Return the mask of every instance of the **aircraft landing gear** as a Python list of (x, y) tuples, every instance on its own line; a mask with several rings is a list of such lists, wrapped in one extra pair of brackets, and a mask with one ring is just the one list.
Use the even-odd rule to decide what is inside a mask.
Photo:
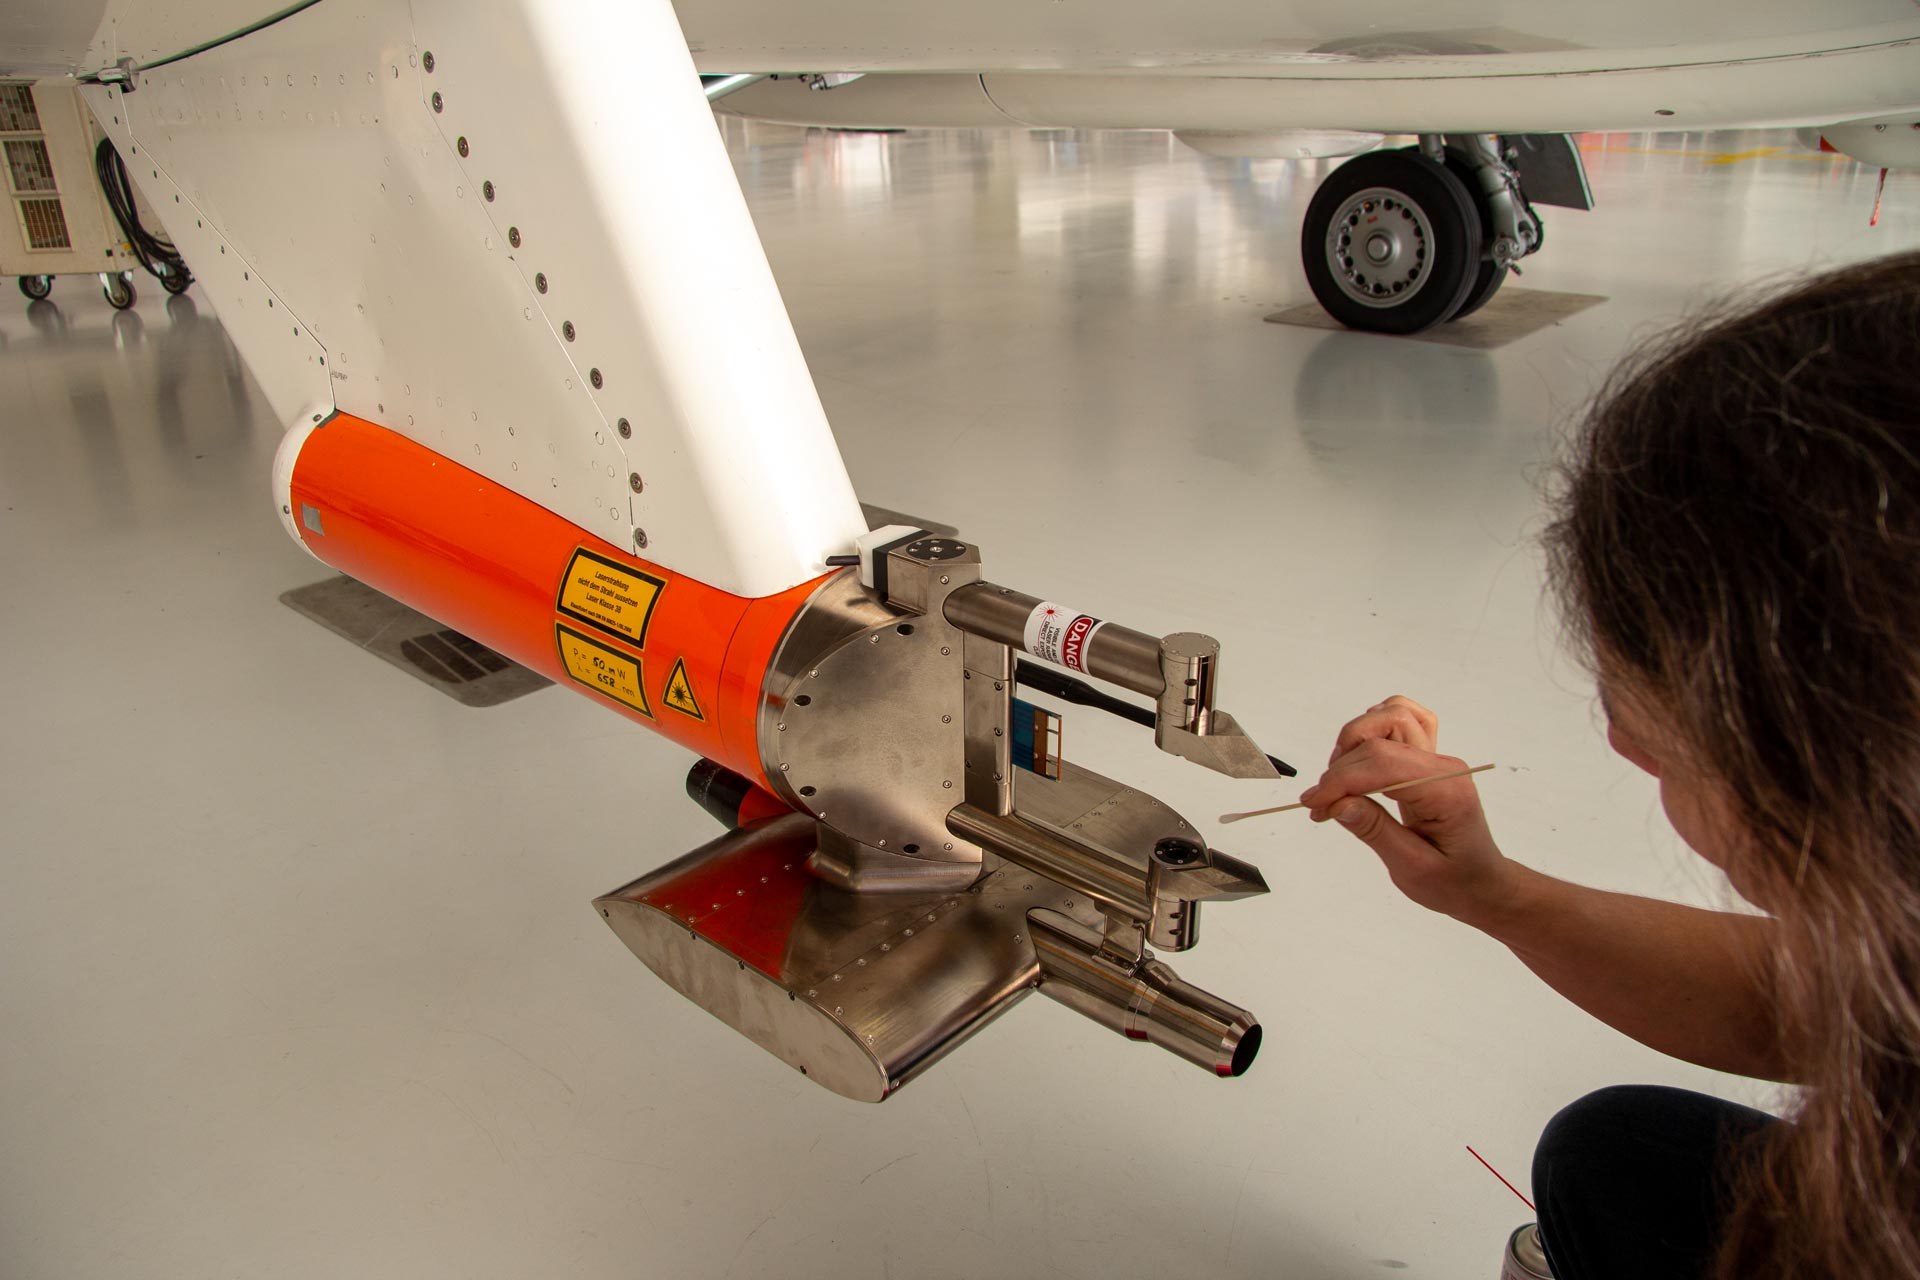
[(1522, 192), (1517, 171), (1511, 165), (1516, 155), (1495, 135), (1449, 135), (1445, 141), (1443, 159), (1449, 170), (1459, 176), (1473, 195), (1482, 220), (1483, 240), (1474, 286), (1452, 319), (1460, 319), (1476, 310), (1495, 294), (1518, 260), (1540, 250), (1544, 241), (1543, 224)]
[(1329, 313), (1350, 328), (1397, 334), (1415, 333), (1447, 320), (1460, 308), (1474, 282), (1481, 233), (1479, 213), (1465, 184), (1451, 170), (1415, 150), (1367, 153), (1338, 168), (1320, 187), (1309, 206), (1302, 233), (1303, 264), (1315, 296)]
[(1329, 313), (1352, 329), (1405, 335), (1472, 313), (1495, 294), (1514, 262), (1539, 248), (1542, 238), (1539, 221), (1519, 191), (1518, 179), (1493, 135), (1422, 136), (1420, 147), (1366, 154), (1338, 168), (1321, 186), (1310, 204), (1302, 230), (1302, 262), (1316, 298)]
[(38, 301), (47, 298), (50, 294), (52, 286), (52, 276), (42, 274), (40, 275), (23, 275), (18, 278), (18, 286), (23, 295), (30, 300)]

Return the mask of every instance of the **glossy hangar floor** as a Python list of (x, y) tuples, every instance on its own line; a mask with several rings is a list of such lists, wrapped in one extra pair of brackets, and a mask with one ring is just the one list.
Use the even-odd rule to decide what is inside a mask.
[[(0, 1271), (11, 1277), (1146, 1277), (1491, 1277), (1523, 1207), (1466, 1153), (1469, 1143), (1523, 1188), (1534, 1136), (1558, 1105), (1612, 1081), (1670, 1082), (1766, 1103), (1769, 1091), (1660, 1059), (1567, 1007), (1496, 945), (1400, 900), (1364, 849), (1295, 815), (1208, 832), (1267, 870), (1270, 898), (1216, 908), (1183, 974), (1262, 1015), (1266, 1048), (1249, 1076), (1226, 1083), (1032, 1000), (882, 1107), (852, 1105), (809, 1084), (652, 979), (589, 909), (588, 900), (714, 834), (680, 789), (686, 755), (559, 689), (479, 712), (445, 699), (277, 603), (324, 572), (284, 538), (266, 497), (276, 429), (205, 302), (147, 291), (134, 312), (113, 314), (87, 281), (61, 279), (50, 304), (0, 298), (0, 866)], [(1727, 890), (1666, 833), (1650, 784), (1605, 750), (1585, 680), (1559, 657), (1540, 589), (1538, 484), (1556, 433), (1627, 344), (1707, 297), (1782, 270), (1920, 244), (1920, 178), (1895, 175), (1880, 227), (1867, 229), (1874, 174), (1771, 135), (1588, 138), (1598, 212), (1556, 213), (1523, 286), (1609, 296), (1609, 302), (1493, 353), (1261, 323), (1304, 297), (1296, 225), (1320, 167), (1207, 160), (1155, 135), (836, 134), (726, 123), (725, 131), (861, 496), (955, 523), (984, 546), (993, 578), (1148, 630), (1207, 629), (1227, 644), (1222, 701), (1273, 751), (1313, 769), (1345, 717), (1395, 691), (1439, 707), (1451, 750), (1503, 766), (1482, 784), (1497, 832), (1512, 855), (1586, 882), (1715, 903)], [(1068, 754), (1201, 816), (1293, 798), (1180, 766), (1126, 725), (1070, 714)]]

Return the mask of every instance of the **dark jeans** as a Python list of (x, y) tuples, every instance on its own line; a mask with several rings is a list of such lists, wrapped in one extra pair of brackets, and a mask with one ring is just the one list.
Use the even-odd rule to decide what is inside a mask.
[(1532, 1176), (1542, 1235), (1555, 1280), (1703, 1280), (1708, 1274), (1729, 1205), (1729, 1180), (1750, 1141), (1781, 1121), (1748, 1107), (1677, 1089), (1652, 1086), (1617, 1086), (1599, 1090), (1566, 1107), (1549, 1123), (1536, 1148)]

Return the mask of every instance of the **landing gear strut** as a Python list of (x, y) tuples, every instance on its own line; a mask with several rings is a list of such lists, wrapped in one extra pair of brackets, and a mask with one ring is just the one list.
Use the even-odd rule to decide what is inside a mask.
[(1498, 138), (1491, 135), (1423, 135), (1419, 147), (1364, 155), (1340, 167), (1322, 185), (1310, 205), (1302, 230), (1302, 257), (1308, 281), (1323, 308), (1352, 329), (1407, 335), (1473, 312), (1494, 295), (1515, 261), (1539, 249), (1543, 234)]

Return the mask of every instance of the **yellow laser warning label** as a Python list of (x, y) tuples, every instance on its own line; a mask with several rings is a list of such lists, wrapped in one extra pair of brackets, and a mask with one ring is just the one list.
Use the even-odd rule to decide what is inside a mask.
[(664, 581), (581, 548), (575, 551), (561, 585), (555, 609), (560, 613), (630, 641), (639, 648), (644, 646), (651, 615), (665, 585)]
[(664, 689), (662, 698), (665, 705), (697, 720), (705, 719), (695, 697), (685, 669), (684, 656), (675, 662)]
[(642, 665), (638, 658), (622, 653), (576, 632), (564, 625), (556, 624), (558, 647), (563, 666), (573, 680), (650, 718), (653, 714), (644, 691)]

